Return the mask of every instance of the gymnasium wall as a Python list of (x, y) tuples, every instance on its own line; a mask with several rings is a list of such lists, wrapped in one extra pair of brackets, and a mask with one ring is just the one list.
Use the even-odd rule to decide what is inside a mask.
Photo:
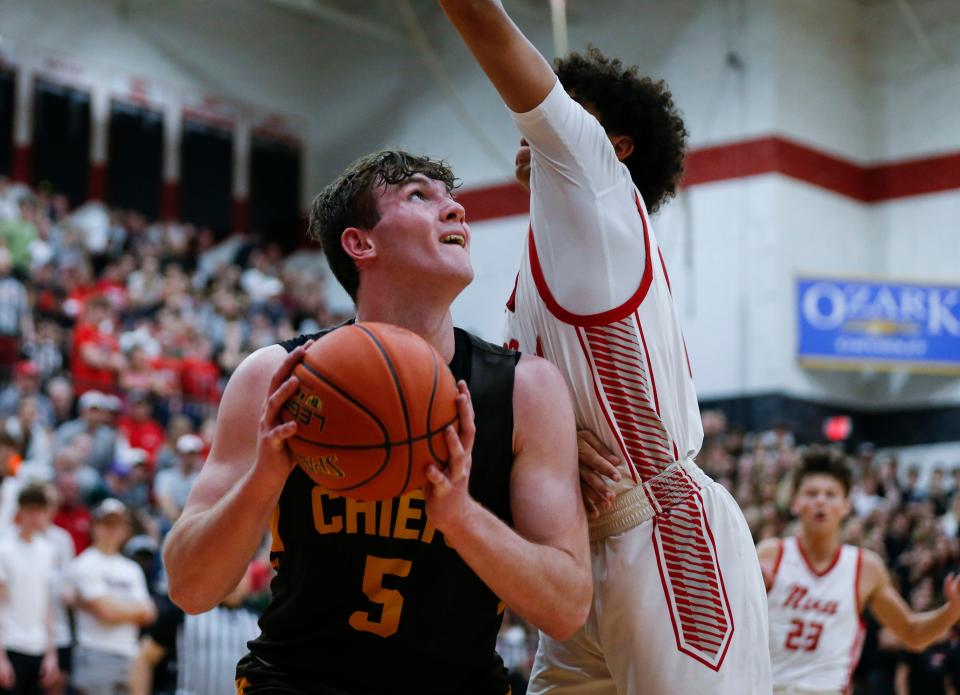
[[(893, 0), (609, 0), (595, 13), (586, 1), (570, 0), (570, 46), (577, 50), (590, 42), (668, 80), (688, 125), (692, 150), (686, 188), (653, 220), (671, 275), (701, 398), (715, 401), (771, 394), (814, 402), (840, 403), (867, 409), (960, 404), (960, 380), (946, 377), (812, 371), (797, 366), (794, 282), (798, 275), (862, 276), (955, 282), (960, 254), (960, 181), (949, 165), (960, 150), (956, 114), (960, 105), (960, 13), (952, 0), (912, 0), (911, 5), (933, 48), (932, 54), (913, 36)], [(259, 0), (202, 3), (129, 3), (133, 10), (126, 20), (108, 0), (48, 0), (51, 10), (38, 18), (34, 2), (7, 2), (0, 9), (4, 40), (15, 46), (25, 40), (150, 79), (267, 107), (305, 119), (309, 143), (304, 202), (354, 157), (379, 146), (396, 145), (448, 158), (464, 182), (464, 196), (471, 201), (477, 281), (454, 307), (458, 321), (497, 341), (526, 225), (524, 210), (502, 185), (510, 184), (517, 134), (504, 107), (431, 3), (416, 3), (439, 83), (414, 43), (384, 41), (276, 8)], [(547, 13), (534, 4), (506, 1), (523, 29), (546, 54), (553, 52)], [(408, 31), (398, 15), (391, 29), (398, 35)]]
[[(960, 177), (938, 184), (927, 160), (960, 152), (960, 131), (954, 124), (960, 84), (960, 67), (955, 58), (933, 67), (891, 3), (785, 2), (705, 3), (672, 38), (674, 42), (650, 71), (665, 76), (686, 116), (694, 151), (713, 147), (729, 154), (724, 167), (688, 188), (654, 220), (671, 272), (701, 396), (707, 399), (775, 393), (803, 399), (873, 408), (895, 408), (960, 402), (960, 384), (956, 378), (924, 375), (816, 371), (799, 368), (795, 358), (795, 278), (804, 274), (957, 282), (960, 268)], [(796, 150), (775, 156), (770, 171), (740, 175), (741, 163), (729, 159), (745, 155), (736, 144), (772, 137), (786, 140)], [(864, 188), (878, 168), (892, 168), (894, 176), (914, 175), (897, 165), (920, 158), (916, 175), (923, 186), (946, 189), (907, 195)], [(951, 47), (950, 37), (960, 38), (960, 17), (945, 10), (946, 2), (914, 2), (923, 26), (936, 27), (931, 36), (936, 45)], [(638, 49), (624, 45), (621, 55), (636, 60)], [(523, 217), (517, 219), (517, 234), (524, 230)], [(487, 222), (476, 225), (480, 237)], [(643, 12), (634, 8), (636, 24)]]
[[(102, 103), (108, 91), (125, 91), (124, 83), (134, 82), (173, 114), (188, 106), (202, 108), (218, 101), (226, 113), (267, 112), (303, 128), (307, 143), (302, 198), (308, 201), (335, 170), (357, 153), (353, 144), (365, 141), (376, 147), (371, 134), (382, 133), (403, 105), (401, 74), (419, 68), (414, 57), (406, 59), (390, 47), (257, 0), (155, 3), (138, 0), (47, 0), (41, 5), (31, 0), (11, 0), (0, 4), (0, 46), (11, 61), (34, 70), (58, 61), (64, 73), (75, 72)], [(171, 133), (167, 145), (176, 145), (178, 133)], [(377, 89), (356, 89), (356, 85), (374, 85)]]

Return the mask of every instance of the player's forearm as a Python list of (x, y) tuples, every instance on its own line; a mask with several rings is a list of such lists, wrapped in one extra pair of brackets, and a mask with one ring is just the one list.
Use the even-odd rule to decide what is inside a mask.
[(107, 597), (103, 597), (80, 606), (93, 613), (100, 622), (111, 625), (127, 624), (132, 623), (138, 625), (150, 624), (155, 618), (155, 608), (152, 601), (134, 601), (115, 599)]
[(589, 614), (592, 592), (591, 567), (580, 562), (571, 554), (560, 548), (530, 542), (519, 535), (481, 505), (473, 503), (457, 525), (444, 531), (446, 538), (462, 558), (500, 599), (531, 623), (555, 639), (566, 639), (582, 626)]
[(260, 546), (271, 515), (278, 503), (284, 480), (271, 480), (259, 475), (254, 465), (230, 491), (208, 510), (182, 516), (168, 535), (163, 554), (169, 581), (170, 598), (188, 613), (195, 614), (211, 609), (233, 590), (240, 581), (250, 561)]
[(898, 635), (908, 648), (915, 651), (921, 651), (945, 634), (953, 624), (960, 620), (960, 614), (948, 604), (938, 609), (913, 615), (910, 621), (908, 634)]
[(500, 0), (438, 0), (440, 5), (485, 73), (508, 107), (513, 111), (523, 113), (531, 110), (541, 103), (556, 82), (556, 77), (547, 61), (519, 30), (504, 10)]

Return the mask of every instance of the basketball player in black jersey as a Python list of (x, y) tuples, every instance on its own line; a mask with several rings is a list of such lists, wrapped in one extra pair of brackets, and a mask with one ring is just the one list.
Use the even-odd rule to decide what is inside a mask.
[(179, 521), (168, 537), (164, 553), (172, 599), (190, 613), (213, 607), (239, 580), (272, 517), (273, 557), (277, 569), (272, 602), (261, 621), (262, 632), (238, 667), (238, 691), (244, 695), (277, 694), (446, 693), (492, 695), (510, 692), (494, 643), (504, 603), (549, 634), (565, 639), (587, 618), (592, 590), (584, 509), (580, 494), (574, 421), (566, 388), (557, 370), (542, 359), (503, 350), (453, 327), (449, 306), (473, 278), (464, 210), (452, 196), (454, 178), (445, 164), (389, 150), (362, 158), (317, 197), (311, 215), (311, 232), (321, 240), (335, 274), (357, 303), (357, 320), (391, 322), (420, 334), (448, 360), (459, 385), (460, 433), (446, 431), (451, 456), (445, 469), (430, 465), (424, 490), (377, 504), (346, 500), (315, 485), (292, 461), (284, 441), (296, 431), (296, 423), (281, 424), (281, 408), (298, 386), (291, 369), (302, 356), (309, 337), (259, 350), (244, 361), (229, 382), (221, 404), (213, 447)]

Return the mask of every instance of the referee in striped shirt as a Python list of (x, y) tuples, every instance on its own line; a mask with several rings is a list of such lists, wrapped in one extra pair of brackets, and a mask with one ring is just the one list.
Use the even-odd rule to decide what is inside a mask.
[[(156, 623), (146, 630), (141, 640), (140, 650), (131, 669), (130, 695), (236, 695), (235, 678), (236, 664), (248, 651), (247, 642), (259, 636), (258, 615), (240, 605), (250, 593), (251, 579), (249, 569), (239, 586), (219, 605), (210, 611), (197, 615), (187, 615), (170, 601), (161, 609)], [(176, 665), (175, 690), (159, 683), (154, 690), (154, 670), (165, 658), (174, 656), (171, 660)]]

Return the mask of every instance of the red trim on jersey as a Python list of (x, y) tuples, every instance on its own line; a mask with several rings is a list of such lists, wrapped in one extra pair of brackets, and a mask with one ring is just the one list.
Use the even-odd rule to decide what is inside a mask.
[(597, 370), (585, 343), (580, 328), (576, 328), (575, 331), (583, 353), (588, 365), (590, 368), (591, 378), (597, 398), (598, 405), (611, 431), (616, 439), (624, 458), (628, 465), (634, 483), (640, 483), (638, 473), (633, 463), (625, 444), (620, 436), (619, 432), (606, 408), (600, 386), (597, 381)]
[(822, 571), (818, 572), (810, 561), (805, 553), (798, 537), (795, 537), (795, 544), (802, 559), (811, 573), (818, 577), (822, 577), (829, 573), (836, 565), (839, 561), (842, 553), (843, 544), (839, 545), (834, 557), (828, 566)]
[(679, 630), (675, 619), (667, 586), (666, 576), (663, 569), (663, 563), (661, 559), (660, 544), (657, 540), (657, 526), (660, 519), (655, 516), (653, 520), (652, 529), (652, 543), (654, 550), (658, 571), (660, 575), (662, 588), (673, 628), (675, 639), (678, 649), (681, 642)]
[(862, 563), (862, 549), (857, 548), (857, 563), (856, 567), (854, 588), (855, 602), (857, 613), (860, 618), (861, 625), (865, 625), (865, 624), (860, 603), (860, 583)]
[(665, 278), (668, 290), (672, 295), (672, 289), (669, 277), (663, 257), (662, 251), (658, 246), (658, 253), (662, 270)]
[(849, 660), (849, 668), (845, 692), (849, 693), (852, 692), (852, 679), (862, 651), (863, 644), (866, 628), (866, 624), (863, 618), (863, 613), (860, 607), (860, 581), (862, 565), (862, 549), (857, 547), (857, 560), (854, 585), (854, 593), (855, 605), (859, 622), (859, 626), (850, 651)]
[(726, 607), (726, 615), (729, 619), (729, 631), (726, 636), (726, 643), (715, 666), (696, 653), (681, 646), (680, 632), (674, 616), (674, 612), (661, 557), (660, 545), (662, 541), (657, 528), (659, 517), (653, 517), (653, 545), (664, 596), (670, 616), (678, 651), (685, 654), (718, 673), (731, 645), (735, 628), (733, 614), (726, 592), (721, 570), (714, 537), (710, 528), (703, 505), (701, 496), (698, 492), (694, 497), (697, 501), (696, 505), (699, 510), (703, 525), (706, 530), (713, 549), (713, 558), (721, 592), (723, 596), (723, 602)]
[[(643, 346), (645, 359), (646, 359), (650, 382), (651, 389), (654, 397), (654, 403), (657, 415), (661, 417), (657, 389), (649, 351), (646, 344), (644, 334), (642, 323), (638, 314), (636, 314), (637, 325)], [(665, 425), (664, 432), (666, 432)], [(672, 437), (670, 439), (672, 443)]]
[(770, 586), (767, 590), (768, 594), (774, 586), (779, 569), (784, 553), (784, 544), (783, 539), (778, 539), (778, 552), (772, 571), (770, 579)]
[(564, 323), (582, 327), (603, 326), (623, 319), (634, 313), (644, 299), (652, 282), (652, 265), (650, 257), (650, 247), (648, 223), (638, 195), (635, 191), (636, 204), (642, 221), (644, 237), (645, 263), (640, 285), (635, 293), (621, 305), (602, 313), (581, 315), (570, 312), (563, 308), (550, 291), (540, 264), (535, 242), (532, 225), (529, 230), (528, 237), (530, 266), (536, 287), (545, 305), (553, 316)]
[(516, 276), (514, 285), (511, 293), (506, 304), (506, 308), (512, 313), (515, 313), (516, 305), (516, 296), (518, 287), (519, 275), (519, 271)]
[(714, 670), (718, 672), (721, 667), (731, 643), (735, 629), (733, 611), (726, 592), (719, 559), (719, 555), (716, 549), (716, 542), (708, 519), (703, 505), (702, 492), (694, 496), (698, 499), (703, 522), (711, 542), (716, 563), (716, 570), (723, 596), (724, 603), (727, 607), (729, 616), (730, 628), (728, 640), (723, 652)]

